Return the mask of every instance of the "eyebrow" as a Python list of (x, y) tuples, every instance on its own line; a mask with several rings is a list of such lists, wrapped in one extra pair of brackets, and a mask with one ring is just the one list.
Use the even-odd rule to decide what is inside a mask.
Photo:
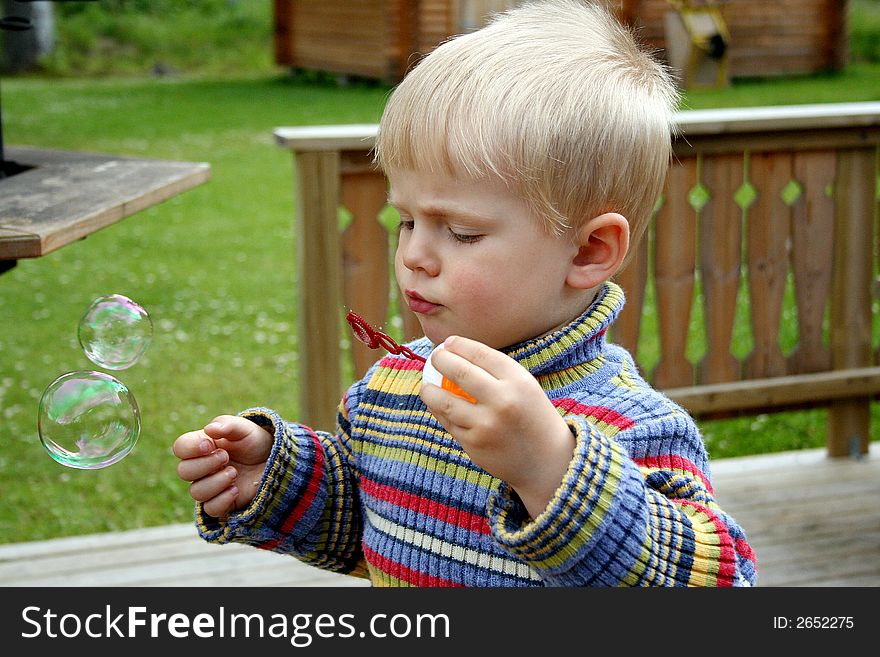
[[(457, 217), (465, 219), (474, 219), (487, 222), (495, 220), (491, 217), (472, 210), (455, 206), (446, 206), (442, 204), (430, 204), (419, 208), (419, 213), (431, 218), (453, 218)], [(401, 208), (390, 195), (386, 198), (388, 205), (398, 210)]]

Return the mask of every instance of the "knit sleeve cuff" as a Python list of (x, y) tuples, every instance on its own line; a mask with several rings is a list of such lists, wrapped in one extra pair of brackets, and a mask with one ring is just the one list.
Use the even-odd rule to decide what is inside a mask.
[[(621, 499), (632, 495), (643, 495), (643, 478), (622, 447), (580, 418), (566, 418), (576, 440), (574, 455), (562, 482), (544, 511), (532, 520), (510, 486), (503, 482), (489, 503), (489, 519), (495, 538), (512, 554), (524, 560), (550, 580), (564, 578), (592, 551), (598, 557), (596, 549), (610, 532), (619, 535), (627, 533), (630, 525), (637, 523), (643, 525), (629, 509), (640, 505), (621, 504)], [(593, 568), (600, 567), (605, 558), (590, 559)], [(579, 574), (571, 573), (571, 577), (583, 578), (587, 575), (581, 568)]]
[(202, 503), (196, 505), (195, 516), (199, 533), (206, 541), (218, 543), (242, 542), (273, 549), (282, 544), (295, 543), (305, 537), (319, 516), (325, 502), (326, 492), (321, 486), (323, 460), (317, 436), (308, 427), (286, 423), (272, 410), (254, 407), (239, 414), (263, 427), (274, 436), (274, 443), (254, 499), (246, 508), (232, 513), (222, 520), (205, 514)]

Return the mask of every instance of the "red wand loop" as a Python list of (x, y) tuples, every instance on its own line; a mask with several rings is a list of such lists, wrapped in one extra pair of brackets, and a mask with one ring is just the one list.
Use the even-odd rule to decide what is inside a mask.
[(414, 360), (425, 362), (425, 358), (414, 352), (410, 349), (397, 343), (387, 334), (374, 328), (365, 320), (353, 311), (349, 311), (345, 317), (356, 337), (370, 349), (374, 349), (383, 348), (389, 352), (396, 355), (401, 355)]

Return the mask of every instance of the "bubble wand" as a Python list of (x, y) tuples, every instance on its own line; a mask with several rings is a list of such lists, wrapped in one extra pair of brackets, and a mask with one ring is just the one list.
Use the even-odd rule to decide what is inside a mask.
[[(349, 310), (346, 319), (356, 337), (370, 349), (383, 348), (395, 355), (403, 355), (410, 359), (417, 360), (425, 364), (422, 375), (423, 381), (436, 385), (450, 392), (475, 404), (475, 399), (456, 384), (439, 373), (432, 365), (430, 354), (427, 359), (414, 352), (407, 347), (400, 345), (385, 333), (373, 327), (355, 312)], [(442, 343), (435, 350), (443, 347)]]
[(425, 358), (406, 347), (398, 344), (395, 340), (385, 333), (373, 327), (365, 320), (353, 311), (349, 311), (346, 317), (346, 319), (350, 326), (356, 337), (370, 349), (384, 348), (391, 353), (397, 355), (402, 355), (408, 358), (422, 362), (426, 362)]

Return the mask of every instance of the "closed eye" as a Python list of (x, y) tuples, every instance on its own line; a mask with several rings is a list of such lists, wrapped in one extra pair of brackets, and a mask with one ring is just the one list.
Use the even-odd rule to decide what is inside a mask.
[(455, 242), (463, 244), (472, 244), (477, 242), (485, 236), (481, 234), (471, 234), (459, 233), (449, 228), (449, 235)]

